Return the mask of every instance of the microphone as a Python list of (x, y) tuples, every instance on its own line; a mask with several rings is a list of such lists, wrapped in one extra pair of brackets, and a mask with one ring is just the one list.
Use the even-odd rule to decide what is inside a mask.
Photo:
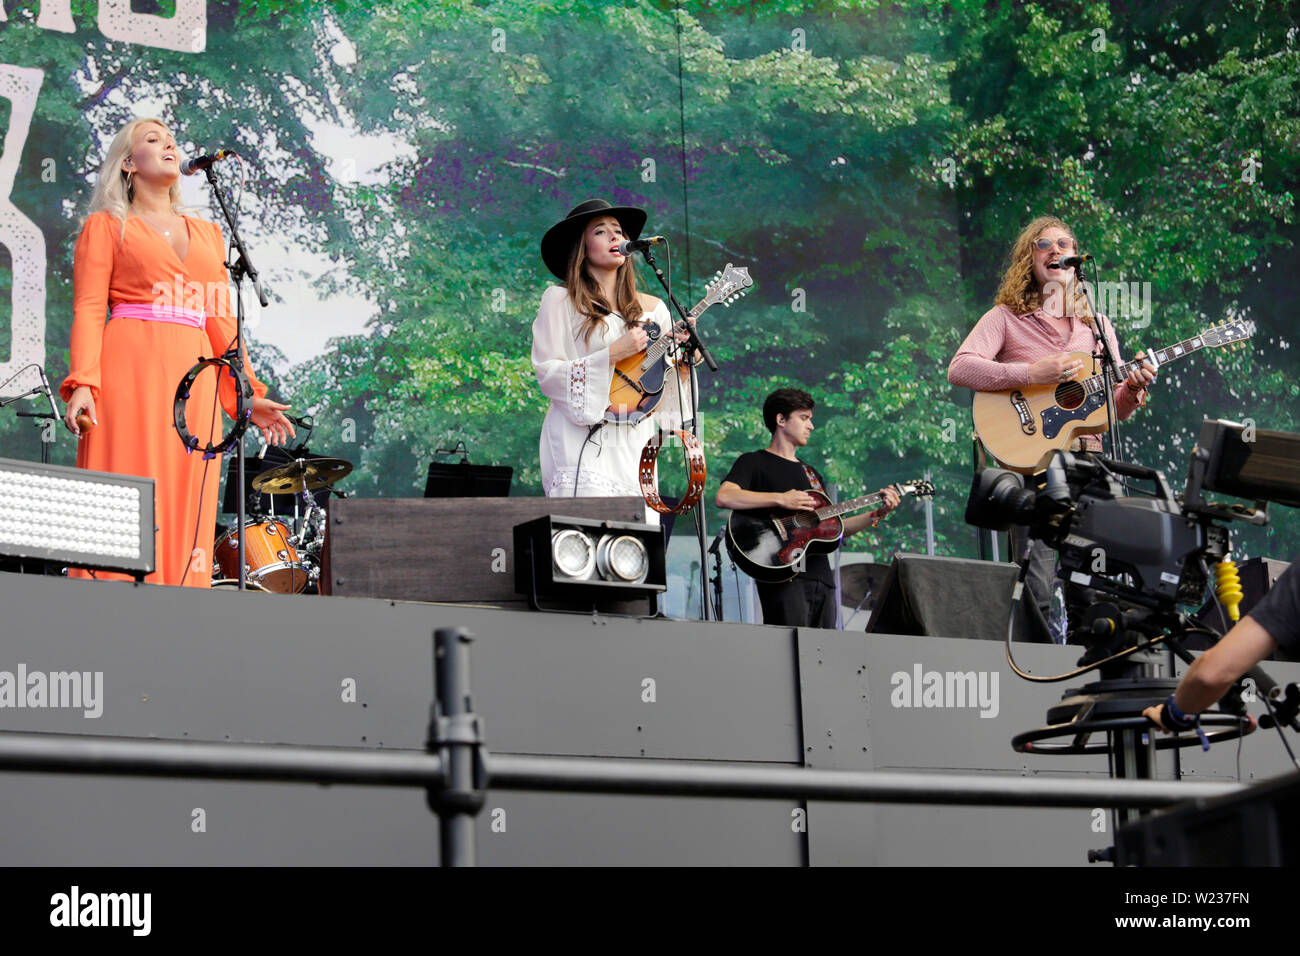
[(61, 417), (43, 366), (37, 365), (37, 369), (40, 375), (42, 383), (43, 391), (50, 405), (51, 417), (56, 420)]
[(1082, 255), (1066, 256), (1058, 260), (1054, 265), (1060, 268), (1067, 268), (1076, 267), (1086, 262), (1092, 261), (1093, 257), (1089, 254), (1080, 254)]
[(633, 252), (646, 250), (652, 246), (666, 241), (663, 236), (651, 236), (634, 240), (626, 240), (620, 243), (618, 247), (620, 254), (626, 256)]
[(215, 154), (195, 157), (183, 161), (180, 168), (181, 173), (188, 176), (210, 167), (219, 161), (237, 155), (234, 151), (226, 149), (218, 149)]
[(725, 525), (719, 531), (708, 550), (708, 554), (718, 555), (720, 547), (725, 537), (727, 529)]

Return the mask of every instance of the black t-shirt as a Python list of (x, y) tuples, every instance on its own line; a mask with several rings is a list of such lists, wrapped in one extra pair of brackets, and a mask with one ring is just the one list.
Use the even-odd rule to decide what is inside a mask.
[[(813, 487), (809, 481), (802, 462), (786, 459), (765, 450), (741, 454), (724, 479), (737, 485), (743, 490), (764, 493), (782, 493), (793, 489), (810, 491)], [(830, 587), (835, 586), (827, 554), (809, 553), (803, 576), (820, 581)], [(825, 483), (820, 474), (813, 469), (825, 493)]]
[(1262, 600), (1247, 613), (1274, 638), (1280, 646), (1285, 647), (1291, 654), (1300, 651), (1300, 573), (1297, 569), (1300, 559), (1296, 559), (1278, 579)]

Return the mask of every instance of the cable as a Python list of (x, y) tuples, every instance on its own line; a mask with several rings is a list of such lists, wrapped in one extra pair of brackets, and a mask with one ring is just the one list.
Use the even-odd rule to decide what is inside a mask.
[[(184, 586), (192, 565), (194, 552), (197, 546), (197, 539), (200, 533), (203, 521), (203, 492), (209, 467), (212, 459), (205, 456), (199, 486), (199, 506), (190, 553), (185, 559), (185, 566), (179, 586)], [(221, 369), (217, 367), (216, 376), (216, 386), (213, 398), (213, 411), (209, 434), (215, 433), (220, 401), (220, 381)], [(238, 529), (237, 533), (242, 535), (245, 529)], [(210, 577), (212, 569), (209, 565), (208, 571)]]
[(574, 486), (572, 497), (577, 498), (578, 486), (581, 470), (582, 460), (586, 447), (591, 442), (597, 431), (601, 429), (605, 423), (602, 421), (590, 426), (588, 435), (581, 446), (575, 471)]

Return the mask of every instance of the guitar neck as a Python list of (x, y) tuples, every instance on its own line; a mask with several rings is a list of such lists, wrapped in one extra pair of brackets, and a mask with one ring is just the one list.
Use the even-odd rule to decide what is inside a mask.
[(842, 503), (829, 505), (814, 512), (819, 522), (868, 507), (873, 505), (877, 505), (885, 500), (885, 496), (881, 491), (852, 499)]
[[(659, 335), (661, 336), (648, 346), (646, 352), (646, 360), (642, 367), (647, 367), (652, 363), (657, 362), (667, 351), (673, 341), (673, 337), (671, 333)], [(688, 312), (688, 319), (696, 319), (712, 304), (707, 296)], [(684, 320), (680, 320), (673, 325), (673, 331), (681, 330)]]
[[(1207, 347), (1202, 335), (1196, 335), (1191, 338), (1160, 349), (1153, 350), (1150, 354), (1158, 368), (1172, 361), (1186, 356)], [(1121, 364), (1118, 369), (1118, 381), (1123, 381), (1142, 366), (1143, 360), (1136, 360)], [(1089, 393), (1094, 393), (1104, 388), (1104, 375), (1096, 375), (1086, 379), (1084, 383)]]

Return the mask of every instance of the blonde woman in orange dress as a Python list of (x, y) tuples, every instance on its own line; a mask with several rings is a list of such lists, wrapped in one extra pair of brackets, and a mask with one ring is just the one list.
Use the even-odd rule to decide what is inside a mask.
[[(138, 119), (126, 125), (113, 139), (93, 193), (89, 212), (76, 246), (74, 262), (74, 315), (70, 352), (70, 372), (60, 387), (67, 427), (79, 437), (77, 467), (155, 479), (156, 571), (145, 579), (152, 583), (210, 587), (220, 459), (204, 461), (202, 453), (187, 453), (174, 427), (173, 402), (177, 386), (198, 358), (224, 355), (235, 337), (236, 323), (229, 300), (225, 245), (219, 226), (181, 213), (179, 185), (180, 159), (172, 132), (158, 119)], [(186, 413), (190, 432), (203, 448), (221, 432), (216, 397), (232, 417), (236, 409), (234, 379), (223, 369), (215, 389), (212, 370), (205, 370), (193, 386)], [(250, 420), (270, 443), (282, 443), (295, 432), (283, 413), (289, 406), (270, 401), (246, 359), (244, 367), (255, 392)], [(84, 412), (94, 425), (82, 430), (76, 419)], [(128, 578), (98, 572), (94, 577)]]

